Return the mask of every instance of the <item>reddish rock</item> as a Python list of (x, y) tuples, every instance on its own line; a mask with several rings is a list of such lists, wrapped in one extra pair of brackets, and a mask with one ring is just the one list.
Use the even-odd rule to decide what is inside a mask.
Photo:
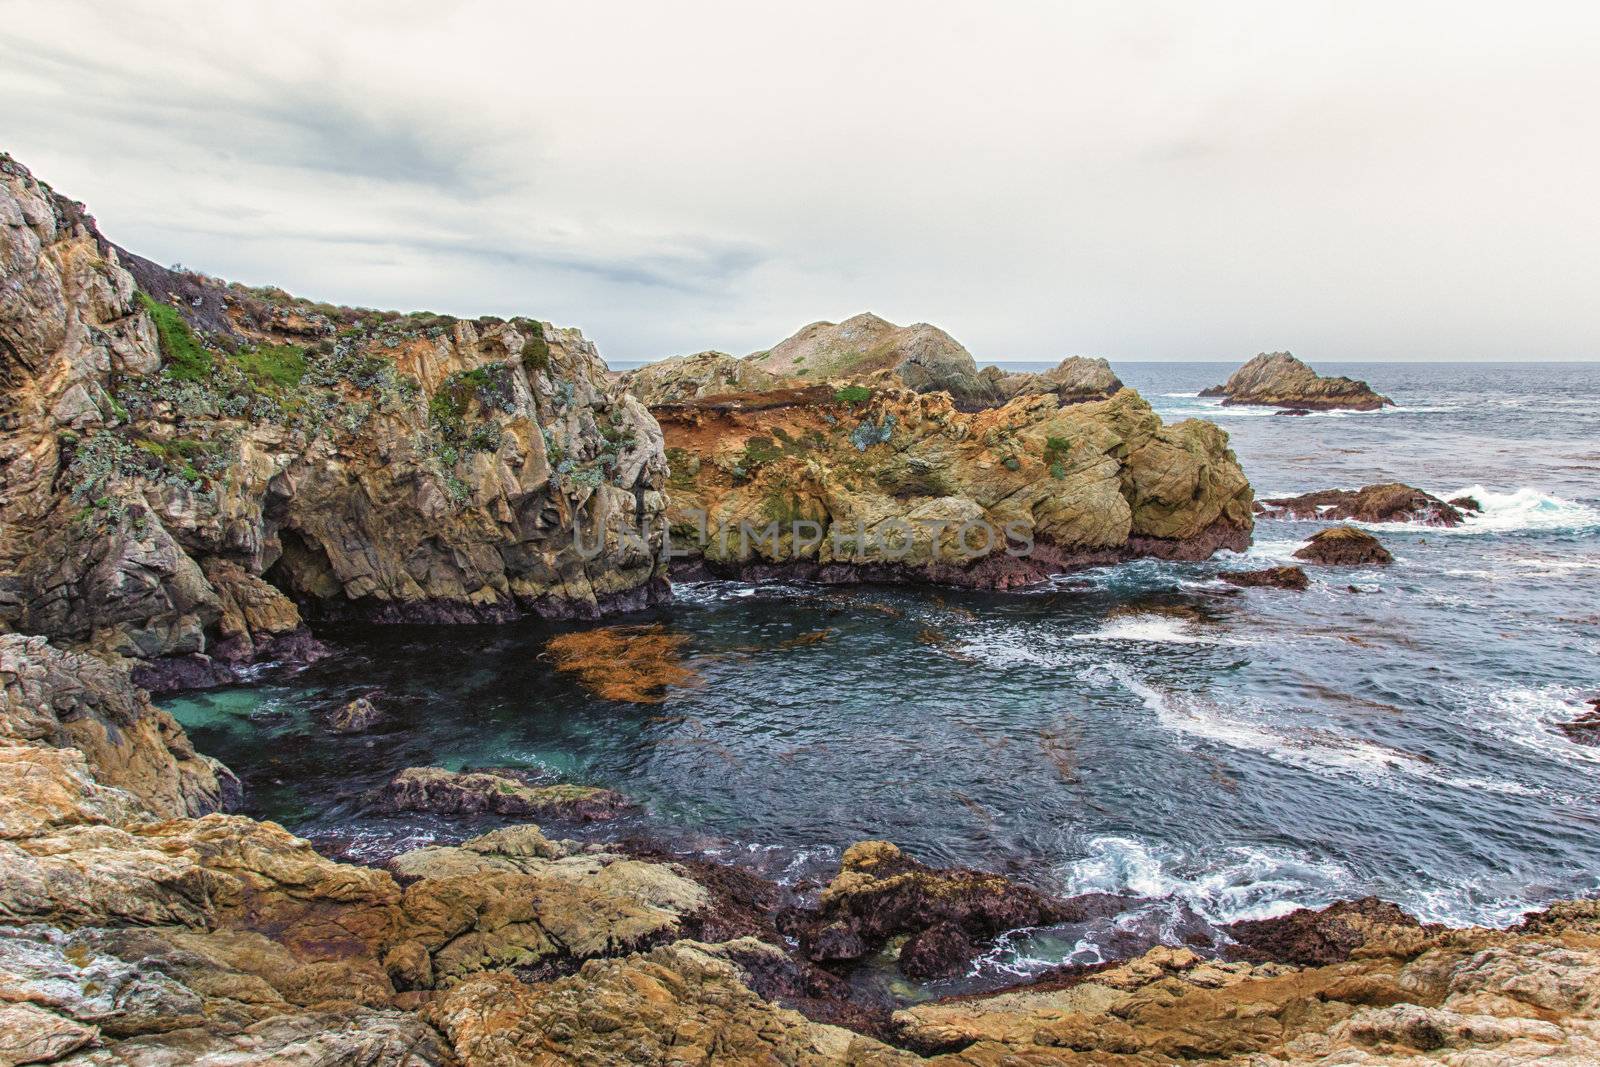
[(1231, 958), (1262, 962), (1288, 963), (1303, 966), (1317, 966), (1347, 961), (1355, 951), (1371, 945), (1403, 950), (1410, 943), (1420, 944), (1438, 926), (1426, 926), (1394, 904), (1372, 897), (1336, 903), (1320, 910), (1300, 909), (1274, 919), (1237, 921), (1223, 928), (1235, 943), (1226, 951)]

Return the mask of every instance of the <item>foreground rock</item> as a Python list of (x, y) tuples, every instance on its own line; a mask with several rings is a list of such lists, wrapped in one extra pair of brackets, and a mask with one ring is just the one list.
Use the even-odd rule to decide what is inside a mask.
[(452, 772), (430, 766), (403, 770), (381, 789), (378, 799), (379, 807), (390, 812), (425, 812), (448, 815), (479, 814), (588, 821), (611, 819), (632, 806), (621, 794), (602, 788), (570, 784), (531, 785), (506, 772)]
[[(837, 1067), (931, 1062), (972, 1067), (1346, 1064), (1594, 1064), (1600, 1052), (1600, 901), (1561, 902), (1509, 931), (1424, 927), (1390, 906), (1367, 900), (1229, 928), (1232, 962), (1202, 959), (1189, 949), (1159, 947), (1135, 959), (991, 996), (930, 1002), (896, 1013), (891, 1023), (841, 1005), (849, 984), (790, 956), (758, 912), (777, 907), (776, 888), (745, 874), (554, 840), (532, 825), (517, 825), (394, 858), (391, 872), (331, 862), (275, 825), (221, 814), (191, 815), (212, 801), (184, 766), (179, 731), (159, 745), (137, 725), (156, 716), (121, 674), (30, 639), (7, 636), (6, 701), (0, 708), (0, 1062), (129, 1065), (361, 1064), (367, 1067), (784, 1063)], [(984, 872), (931, 870), (882, 842), (854, 846), (815, 911), (786, 914), (810, 945), (906, 941), (900, 952), (928, 973), (1010, 924), (1087, 919), (1083, 902), (1058, 902)], [(804, 1015), (794, 1007), (891, 1035), (895, 1044)], [(129, 744), (96, 742), (113, 713)]]
[(314, 656), (304, 619), (353, 617), (379, 621), (486, 621), (529, 613), (586, 618), (663, 596), (665, 565), (660, 524), (666, 470), (658, 426), (641, 404), (609, 383), (595, 348), (578, 333), (528, 318), (463, 320), (332, 307), (160, 267), (111, 245), (81, 206), (56, 195), (9, 157), (0, 156), (0, 442), (0, 625), (153, 665), (140, 678), (159, 688), (227, 681), (235, 663)]
[(1310, 581), (1302, 568), (1295, 566), (1279, 566), (1252, 571), (1227, 571), (1219, 572), (1218, 577), (1229, 584), (1246, 588), (1266, 587), (1297, 591), (1303, 591), (1309, 588)]
[(1053, 393), (1019, 397), (1001, 407), (964, 414), (943, 394), (920, 394), (893, 387), (821, 387), (713, 398), (654, 409), (668, 439), (674, 548), (700, 559), (704, 571), (721, 576), (753, 578), (781, 574), (828, 582), (913, 580), (992, 588), (1016, 587), (1068, 569), (1144, 556), (1192, 560), (1249, 544), (1251, 490), (1220, 428), (1195, 419), (1167, 426), (1134, 391), (1124, 389), (1107, 401), (1065, 404)]
[(1373, 391), (1366, 382), (1345, 377), (1323, 377), (1287, 352), (1259, 354), (1240, 367), (1224, 384), (1202, 390), (1200, 396), (1222, 396), (1224, 405), (1257, 405), (1306, 410), (1350, 410), (1367, 411), (1393, 405), (1393, 401)]
[(1338, 526), (1320, 531), (1309, 539), (1308, 543), (1294, 553), (1295, 558), (1323, 564), (1344, 566), (1393, 563), (1393, 557), (1373, 535), (1354, 527)]
[(1461, 509), (1421, 490), (1398, 483), (1368, 485), (1360, 490), (1325, 490), (1292, 497), (1261, 500), (1255, 506), (1257, 517), (1272, 519), (1317, 519), (1374, 523), (1400, 522), (1442, 527), (1457, 527), (1465, 520)]

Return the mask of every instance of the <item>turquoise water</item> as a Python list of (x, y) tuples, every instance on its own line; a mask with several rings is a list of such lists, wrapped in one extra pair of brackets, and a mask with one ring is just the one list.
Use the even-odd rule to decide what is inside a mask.
[[(1227, 428), (1260, 496), (1397, 478), (1445, 496), (1469, 489), (1487, 510), (1461, 530), (1375, 528), (1398, 559), (1392, 568), (1315, 572), (1311, 591), (1235, 590), (1214, 579), (1215, 570), (1284, 562), (1318, 523), (1261, 522), (1251, 551), (1195, 565), (1146, 562), (1073, 574), (1019, 594), (720, 583), (680, 588), (676, 605), (646, 615), (685, 635), (701, 683), (648, 708), (596, 700), (540, 659), (548, 626), (330, 630), (343, 653), (298, 675), (167, 701), (202, 749), (223, 758), (247, 781), (250, 810), (361, 856), (464, 831), (459, 826), (375, 818), (362, 795), (404, 765), (518, 765), (622, 790), (644, 806), (625, 827), (789, 877), (826, 875), (842, 847), (862, 837), (891, 838), (930, 862), (988, 866), (1064, 892), (1123, 889), (1156, 901), (1111, 924), (1020, 937), (999, 947), (990, 963), (1003, 970), (1111, 955), (1131, 928), (1169, 940), (1197, 927), (1375, 892), (1435, 921), (1505, 922), (1542, 900), (1600, 890), (1600, 749), (1574, 744), (1554, 729), (1600, 689), (1600, 366), (1324, 366), (1367, 378), (1400, 406), (1380, 413), (1283, 418), (1251, 409), (1223, 409), (1192, 394), (1226, 376), (1227, 366), (1130, 364), (1116, 369), (1168, 418), (1211, 417)], [(318, 724), (322, 709), (374, 687), (386, 691), (391, 723), (371, 736), (331, 736)], [(800, 646), (791, 639), (822, 629), (828, 639)]]

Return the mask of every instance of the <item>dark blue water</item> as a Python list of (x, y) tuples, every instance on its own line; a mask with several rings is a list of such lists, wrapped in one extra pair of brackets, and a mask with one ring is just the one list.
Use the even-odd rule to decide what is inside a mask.
[[(1370, 892), (1395, 900), (1429, 920), (1507, 922), (1533, 903), (1600, 890), (1600, 749), (1577, 746), (1554, 729), (1600, 687), (1600, 365), (1357, 365), (1318, 368), (1366, 378), (1400, 406), (1378, 413), (1281, 418), (1261, 409), (1223, 409), (1192, 394), (1226, 376), (1229, 366), (1129, 364), (1116, 369), (1169, 419), (1208, 417), (1226, 428), (1259, 496), (1398, 479), (1446, 496), (1468, 490), (1487, 510), (1461, 530), (1374, 528), (1398, 558), (1394, 567), (1315, 572), (1311, 591), (1234, 590), (1211, 577), (1217, 569), (1285, 562), (1317, 523), (1261, 522), (1251, 552), (1200, 564), (1141, 563), (1074, 574), (1016, 595), (723, 584), (680, 589), (679, 604), (654, 616), (685, 635), (701, 682), (650, 708), (597, 701), (537, 657), (552, 630), (543, 626), (335, 631), (347, 654), (290, 679), (171, 702), (199, 744), (245, 775), (254, 809), (311, 836), (429, 838), (447, 827), (377, 822), (364, 813), (359, 794), (405, 765), (519, 765), (622, 790), (646, 805), (635, 825), (716, 854), (741, 856), (776, 874), (825, 873), (843, 846), (865, 837), (891, 838), (927, 860), (1004, 869), (1059, 890), (1125, 889), (1166, 899), (1161, 924), (1258, 916)], [(332, 737), (317, 725), (317, 709), (374, 685), (388, 691), (391, 727), (370, 737)], [(1081, 931), (1009, 945), (1010, 960), (1097, 959), (1102, 946)], [(794, 637), (829, 629), (821, 643), (796, 645)]]

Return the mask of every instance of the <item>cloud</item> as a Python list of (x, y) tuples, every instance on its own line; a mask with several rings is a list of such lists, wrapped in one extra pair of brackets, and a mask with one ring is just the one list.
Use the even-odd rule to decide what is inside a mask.
[(1600, 226), (1590, 202), (1600, 176), (1600, 8), (1413, 2), (1378, 15), (1357, 5), (1000, 2), (980, 9), (941, 0), (817, 1), (800, 9), (694, 0), (679, 3), (279, 3), (267, 6), (127, 0), (114, 21), (88, 0), (0, 0), (4, 146), (59, 188), (88, 202), (112, 237), (146, 255), (323, 299), (466, 314), (527, 312), (582, 326), (612, 359), (765, 347), (804, 323), (871, 309), (893, 320), (938, 322), (985, 359), (1053, 359), (1075, 351), (1121, 359), (1234, 359), (1282, 345), (1317, 361), (1399, 358), (1596, 358), (1600, 321), (1587, 277)]

